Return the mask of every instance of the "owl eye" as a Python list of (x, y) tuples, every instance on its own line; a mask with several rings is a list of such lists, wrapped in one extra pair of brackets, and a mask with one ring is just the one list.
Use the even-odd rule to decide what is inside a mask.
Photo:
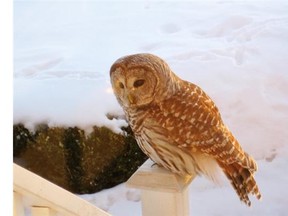
[(140, 80), (136, 80), (133, 84), (134, 87), (136, 88), (142, 86), (145, 82), (145, 80), (143, 79), (138, 79)]
[(118, 82), (120, 83), (118, 84), (121, 89), (125, 88), (124, 87), (124, 84), (122, 82)]

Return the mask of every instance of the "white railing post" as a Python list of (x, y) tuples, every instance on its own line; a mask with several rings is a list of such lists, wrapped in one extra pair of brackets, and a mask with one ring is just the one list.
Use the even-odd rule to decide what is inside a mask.
[(18, 192), (13, 191), (13, 216), (22, 216), (26, 215), (24, 213), (24, 209), (23, 202), (21, 194), (17, 193)]
[(127, 186), (129, 187), (141, 189), (142, 215), (145, 216), (189, 216), (189, 211), (188, 187), (192, 180), (193, 180), (194, 176), (181, 177), (168, 171), (167, 170), (156, 165), (149, 159), (139, 168), (127, 182)]
[(51, 209), (47, 207), (37, 206), (32, 206), (31, 209), (31, 215), (34, 216), (54, 216), (55, 214), (55, 212), (51, 211)]

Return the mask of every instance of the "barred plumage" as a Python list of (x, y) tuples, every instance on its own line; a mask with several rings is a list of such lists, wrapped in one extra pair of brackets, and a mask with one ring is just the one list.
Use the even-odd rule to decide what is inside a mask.
[(205, 93), (200, 87), (186, 81), (182, 80), (174, 74), (166, 63), (158, 57), (150, 54), (137, 54), (124, 57), (116, 61), (112, 66), (110, 70), (111, 82), (115, 95), (118, 101), (123, 108), (128, 121), (134, 133), (138, 144), (145, 154), (149, 156), (154, 162), (179, 175), (187, 175), (202, 174), (215, 181), (217, 169), (220, 167), (231, 183), (238, 195), (241, 201), (250, 206), (249, 194), (255, 195), (260, 200), (261, 195), (253, 175), (257, 169), (257, 165), (253, 158), (243, 151), (239, 143), (225, 125), (222, 120), (219, 112), (213, 101)]

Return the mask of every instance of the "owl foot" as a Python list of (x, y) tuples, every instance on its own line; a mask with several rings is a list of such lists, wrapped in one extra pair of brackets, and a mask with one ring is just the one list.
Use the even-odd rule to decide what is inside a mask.
[(164, 167), (154, 162), (151, 166), (151, 168), (155, 166), (162, 167)]

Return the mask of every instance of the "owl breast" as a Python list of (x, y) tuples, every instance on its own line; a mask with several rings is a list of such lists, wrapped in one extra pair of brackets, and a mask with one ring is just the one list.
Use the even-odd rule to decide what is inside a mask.
[(135, 136), (136, 141), (143, 152), (148, 156), (157, 164), (167, 169), (172, 172), (183, 176), (186, 175), (201, 175), (203, 174), (214, 181), (218, 181), (219, 168), (216, 162), (212, 157), (195, 152), (188, 151), (180, 146), (185, 146), (185, 142), (186, 141), (174, 138), (173, 133), (172, 120), (170, 121), (157, 105), (143, 110), (132, 110), (125, 112)]
[(195, 163), (194, 158), (190, 156), (177, 147), (170, 144), (167, 139), (163, 134), (159, 133), (154, 133), (156, 131), (145, 128), (142, 131), (140, 136), (136, 136), (137, 143), (143, 152), (151, 158), (154, 162), (163, 167), (169, 170), (174, 173), (182, 175), (194, 175), (198, 173), (197, 169), (194, 165)]

